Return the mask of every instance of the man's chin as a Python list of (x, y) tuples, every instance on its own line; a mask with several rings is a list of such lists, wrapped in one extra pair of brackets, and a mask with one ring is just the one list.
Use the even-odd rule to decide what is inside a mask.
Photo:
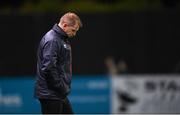
[(75, 36), (68, 36), (69, 38), (73, 38)]

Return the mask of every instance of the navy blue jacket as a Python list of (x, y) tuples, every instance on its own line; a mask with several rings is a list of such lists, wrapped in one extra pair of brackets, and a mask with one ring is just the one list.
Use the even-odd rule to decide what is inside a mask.
[(71, 62), (71, 47), (68, 41), (68, 38), (65, 32), (56, 24), (55, 24), (53, 28), (48, 32), (45, 35), (40, 42), (37, 54), (37, 74), (35, 90), (35, 97), (41, 99), (55, 99), (60, 100), (65, 98), (70, 91), (71, 79), (72, 75)]

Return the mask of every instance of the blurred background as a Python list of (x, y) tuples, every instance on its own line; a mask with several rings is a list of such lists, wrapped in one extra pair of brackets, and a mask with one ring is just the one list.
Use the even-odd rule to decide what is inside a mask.
[(1, 37), (0, 46), (0, 113), (40, 113), (40, 106), (38, 101), (33, 98), (33, 91), (36, 73), (36, 52), (39, 42), (44, 34), (51, 29), (54, 24), (59, 22), (59, 18), (65, 13), (70, 11), (78, 14), (82, 20), (83, 26), (78, 33), (75, 39), (71, 40), (73, 57), (73, 74), (72, 91), (69, 97), (72, 102), (75, 113), (180, 113), (179, 103), (180, 99), (180, 78), (179, 74), (180, 70), (180, 21), (180, 4), (179, 0), (0, 0), (0, 33)]

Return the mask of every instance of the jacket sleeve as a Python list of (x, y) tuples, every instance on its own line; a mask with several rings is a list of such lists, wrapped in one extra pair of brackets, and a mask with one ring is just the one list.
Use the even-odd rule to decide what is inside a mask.
[(64, 78), (62, 74), (60, 74), (57, 68), (58, 48), (59, 50), (58, 46), (59, 47), (57, 42), (52, 40), (51, 41), (47, 41), (44, 45), (42, 53), (43, 53), (42, 68), (41, 68), (43, 73), (45, 73), (47, 82), (49, 87), (53, 88), (53, 89), (58, 91), (58, 93), (62, 93), (63, 94), (68, 93), (70, 89), (69, 88), (67, 84), (65, 83), (63, 78)]

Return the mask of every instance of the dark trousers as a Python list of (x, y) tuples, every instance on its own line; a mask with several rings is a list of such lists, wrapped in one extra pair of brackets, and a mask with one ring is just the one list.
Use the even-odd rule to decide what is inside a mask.
[(41, 104), (41, 108), (42, 114), (73, 114), (73, 111), (70, 103), (67, 97), (66, 99), (62, 100), (57, 100), (43, 99), (39, 99), (39, 100)]

